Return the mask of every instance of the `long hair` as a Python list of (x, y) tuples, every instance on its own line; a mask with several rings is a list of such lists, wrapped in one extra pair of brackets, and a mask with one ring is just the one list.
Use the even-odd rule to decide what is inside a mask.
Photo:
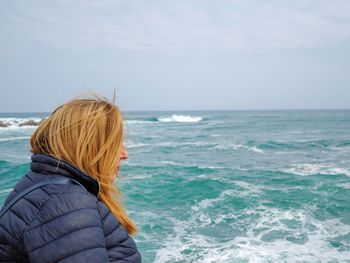
[(123, 116), (119, 109), (114, 103), (107, 100), (106, 98), (96, 94), (92, 94), (92, 96), (82, 97), (77, 97), (60, 106), (46, 119), (39, 125), (32, 136), (30, 141), (32, 153), (43, 153), (68, 162), (80, 169), (99, 182), (100, 186), (99, 196), (102, 201), (117, 218), (120, 222), (127, 230), (130, 235), (135, 234), (138, 230), (135, 224), (131, 221), (122, 205), (124, 200), (120, 191), (114, 183), (112, 178), (116, 172), (116, 167), (121, 156), (123, 135)]

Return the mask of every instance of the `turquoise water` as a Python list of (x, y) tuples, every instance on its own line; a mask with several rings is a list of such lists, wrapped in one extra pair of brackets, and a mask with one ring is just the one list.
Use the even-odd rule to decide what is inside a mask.
[[(123, 163), (118, 184), (124, 194), (126, 209), (141, 231), (134, 237), (143, 257), (143, 262), (350, 262), (350, 111), (270, 111), (178, 112), (125, 112), (126, 144), (130, 158)], [(46, 117), (45, 113), (26, 114), (1, 114), (0, 119), (10, 123), (10, 127), (0, 129), (0, 201), (1, 205), (15, 183), (28, 170), (30, 158), (28, 141), (35, 128), (26, 126), (18, 127), (16, 121), (20, 123), (27, 119)]]

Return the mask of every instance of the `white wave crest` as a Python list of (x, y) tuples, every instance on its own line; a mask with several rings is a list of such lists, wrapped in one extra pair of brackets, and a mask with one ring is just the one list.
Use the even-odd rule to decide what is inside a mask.
[(191, 207), (191, 210), (195, 211), (199, 211), (203, 209), (203, 208), (207, 208), (219, 202), (224, 200), (226, 196), (231, 196), (235, 194), (235, 191), (233, 190), (224, 190), (224, 191), (220, 193), (220, 194), (217, 198), (207, 199), (202, 200), (196, 204)]
[(199, 169), (215, 169), (213, 170), (221, 169), (225, 169), (225, 167), (221, 166), (198, 166)]
[(212, 148), (212, 149), (223, 150), (239, 150), (243, 149), (257, 153), (263, 154), (264, 152), (263, 150), (258, 148), (259, 147), (253, 146), (248, 146), (241, 144), (218, 144), (213, 147)]
[(189, 122), (189, 123), (193, 122), (197, 122), (202, 121), (202, 117), (193, 117), (189, 115), (177, 115), (175, 114), (170, 117), (159, 117), (158, 120), (160, 122)]
[(248, 147), (249, 150), (257, 153), (264, 153), (264, 151), (260, 149), (255, 146), (251, 147)]
[(315, 174), (332, 175), (336, 175), (343, 174), (349, 176), (350, 176), (350, 171), (347, 169), (343, 168), (335, 167), (329, 164), (314, 164), (304, 163), (302, 164), (296, 164), (291, 167), (284, 169), (282, 169), (282, 172), (290, 173), (302, 176), (314, 175)]
[(138, 143), (126, 143), (126, 147), (129, 148), (138, 148), (150, 146), (150, 144)]

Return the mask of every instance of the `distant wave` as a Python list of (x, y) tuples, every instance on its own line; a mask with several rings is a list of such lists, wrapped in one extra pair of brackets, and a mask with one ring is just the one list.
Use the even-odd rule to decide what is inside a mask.
[(147, 124), (166, 123), (170, 122), (189, 123), (193, 123), (198, 122), (203, 120), (203, 118), (199, 116), (198, 117), (194, 117), (189, 115), (181, 115), (173, 114), (172, 116), (166, 117), (152, 117), (144, 119), (125, 120), (125, 123), (128, 124)]
[(130, 143), (132, 142), (126, 144), (127, 149), (128, 148), (137, 148), (150, 146), (150, 144), (138, 143)]
[(189, 122), (189, 123), (193, 122), (197, 122), (202, 121), (203, 118), (199, 116), (197, 117), (193, 117), (189, 115), (178, 115), (174, 114), (170, 117), (159, 117), (158, 120), (160, 122)]
[(350, 149), (349, 144), (349, 140), (336, 141), (328, 140), (295, 140), (293, 141), (272, 141), (262, 142), (250, 141), (233, 143), (221, 143), (213, 141), (203, 141), (181, 142), (154, 142), (154, 143), (130, 145), (131, 148), (148, 147), (169, 147), (173, 148), (180, 147), (193, 147), (195, 148), (206, 147), (210, 150), (227, 151), (232, 150), (236, 151), (240, 151), (245, 150), (260, 154), (264, 154), (266, 152), (273, 152), (290, 150), (307, 149), (311, 149), (324, 148), (329, 149), (335, 151), (344, 152), (348, 152)]
[(186, 168), (202, 169), (211, 169), (215, 170), (220, 169), (226, 169), (225, 167), (221, 166), (203, 166), (187, 165), (183, 163), (179, 162), (170, 161), (164, 160), (166, 161), (161, 161), (160, 163), (166, 166), (175, 166), (179, 167)]
[(130, 142), (126, 144), (127, 149), (128, 148), (142, 148), (146, 147), (153, 148), (159, 148), (157, 147), (164, 148), (162, 147), (169, 148), (178, 148), (182, 147), (201, 148), (206, 148), (209, 150), (232, 150), (236, 151), (241, 150), (245, 150), (253, 152), (260, 154), (264, 154), (266, 152), (265, 151), (255, 146), (249, 146), (242, 144), (236, 144), (232, 143), (226, 144), (220, 144), (213, 142), (195, 141), (193, 142), (167, 142), (145, 143), (134, 143)]
[(0, 118), (0, 129), (16, 129), (21, 128), (36, 127), (43, 119), (36, 117), (22, 118), (18, 118), (11, 117), (7, 118)]
[(219, 166), (198, 166), (199, 169), (225, 169), (225, 167)]
[(256, 146), (249, 146), (241, 144), (236, 144), (232, 143), (234, 144), (218, 144), (213, 147), (212, 148), (212, 149), (219, 150), (238, 150), (243, 149), (257, 153), (264, 153), (264, 150), (261, 149)]
[(28, 136), (23, 136), (19, 137), (12, 137), (4, 138), (0, 138), (0, 142), (11, 141), (23, 140), (30, 139), (30, 137)]
[(184, 165), (173, 161), (161, 161), (160, 163), (165, 165), (178, 166), (182, 166)]
[(126, 120), (124, 121), (128, 124), (141, 124), (154, 123), (154, 121), (150, 121), (138, 120)]
[[(340, 140), (322, 139), (318, 139), (314, 138), (316, 139), (303, 139), (287, 141), (281, 141), (283, 140), (277, 141), (268, 141), (264, 143), (258, 144), (257, 145), (259, 148), (264, 149), (288, 149), (303, 148), (308, 147), (312, 148), (321, 147), (327, 148), (328, 147), (345, 147), (350, 145), (350, 140)], [(254, 144), (256, 143), (252, 141), (248, 143)]]
[(266, 151), (278, 151), (308, 149), (316, 149), (320, 148), (333, 150), (338, 151), (349, 152), (350, 140), (335, 140), (313, 139), (296, 140), (287, 141), (278, 140), (262, 142), (252, 141), (248, 141), (240, 143), (220, 143), (215, 145), (210, 149), (219, 150), (241, 150), (243, 149), (258, 153), (263, 153)]
[(303, 176), (313, 175), (317, 174), (330, 175), (345, 175), (350, 176), (350, 172), (348, 169), (336, 167), (333, 166), (328, 164), (317, 164), (307, 163), (303, 163), (301, 164), (296, 164), (284, 169), (282, 169), (282, 172), (290, 173)]

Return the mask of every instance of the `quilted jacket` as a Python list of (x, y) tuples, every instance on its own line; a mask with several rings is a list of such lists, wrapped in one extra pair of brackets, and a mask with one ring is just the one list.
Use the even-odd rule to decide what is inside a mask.
[(60, 161), (48, 155), (42, 154), (32, 154), (30, 171), (21, 178), (5, 201), (5, 205), (21, 191), (41, 181), (62, 176), (73, 178), (85, 187), (75, 184), (51, 184), (42, 186), (24, 196), (11, 208), (3, 216), (0, 220), (0, 262), (36, 262), (87, 263), (92, 262), (96, 263), (113, 262), (141, 262), (141, 256), (134, 241), (117, 219), (101, 201), (98, 197), (99, 189), (99, 182), (69, 163)]

